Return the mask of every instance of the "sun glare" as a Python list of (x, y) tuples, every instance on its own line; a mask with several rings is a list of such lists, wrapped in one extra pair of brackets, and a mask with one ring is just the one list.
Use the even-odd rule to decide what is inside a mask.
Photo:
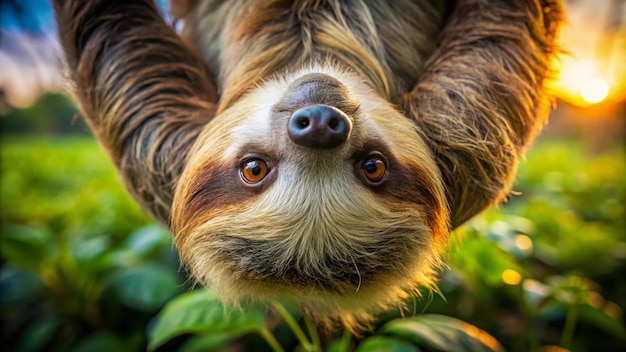
[(580, 106), (586, 106), (600, 103), (609, 98), (609, 95), (616, 92), (611, 92), (612, 88), (605, 76), (600, 73), (599, 64), (589, 59), (585, 59), (577, 60), (570, 57), (562, 60), (556, 68), (560, 73), (558, 79), (549, 83), (551, 90), (559, 97)]
[(592, 77), (585, 82), (580, 88), (579, 92), (581, 97), (587, 102), (593, 104), (598, 103), (602, 101), (608, 96), (609, 92), (609, 86), (607, 82), (603, 79), (599, 77)]

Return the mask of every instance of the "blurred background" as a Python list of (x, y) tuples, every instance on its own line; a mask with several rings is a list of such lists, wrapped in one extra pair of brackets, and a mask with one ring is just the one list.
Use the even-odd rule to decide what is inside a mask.
[[(418, 311), (454, 316), (486, 330), (511, 351), (626, 351), (624, 317), (626, 294), (626, 0), (570, 0), (566, 2), (568, 17), (560, 39), (567, 52), (557, 64), (561, 72), (548, 86), (558, 99), (548, 125), (521, 163), (514, 196), (507, 204), (482, 214), (454, 234), (439, 285), (442, 295), (416, 303)], [(1, 349), (8, 351), (54, 351), (145, 350), (152, 323), (166, 303), (189, 289), (167, 232), (152, 223), (125, 192), (110, 161), (94, 139), (67, 91), (50, 5), (44, 0), (0, 1), (0, 287)]]

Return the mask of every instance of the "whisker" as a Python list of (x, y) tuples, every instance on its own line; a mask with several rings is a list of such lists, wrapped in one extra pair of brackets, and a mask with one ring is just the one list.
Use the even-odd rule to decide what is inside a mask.
[(357, 275), (358, 275), (359, 281), (358, 285), (355, 292), (358, 292), (360, 289), (362, 282), (362, 278), (357, 265), (354, 259), (354, 258), (351, 257), (353, 263), (355, 267)]

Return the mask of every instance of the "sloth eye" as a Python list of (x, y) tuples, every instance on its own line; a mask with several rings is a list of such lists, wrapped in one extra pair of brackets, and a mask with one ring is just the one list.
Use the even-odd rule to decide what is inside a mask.
[(253, 184), (257, 183), (261, 181), (266, 177), (270, 170), (266, 162), (260, 159), (251, 159), (244, 161), (240, 167), (240, 174), (245, 183)]
[(376, 183), (380, 182), (384, 176), (386, 172), (387, 167), (384, 159), (380, 156), (374, 155), (363, 161), (362, 165), (362, 169), (363, 173), (367, 180), (371, 182)]

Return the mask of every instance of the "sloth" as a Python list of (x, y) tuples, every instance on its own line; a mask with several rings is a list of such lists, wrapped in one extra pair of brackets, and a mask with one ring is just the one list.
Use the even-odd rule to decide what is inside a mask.
[(176, 32), (151, 1), (55, 1), (55, 12), (70, 77), (83, 115), (125, 180), (128, 191), (147, 212), (170, 229), (183, 265), (197, 282), (214, 288), (228, 304), (250, 301), (268, 302), (288, 295), (303, 312), (321, 325), (339, 323), (351, 328), (370, 320), (373, 313), (399, 306), (411, 293), (434, 284), (449, 233), (479, 212), (508, 198), (519, 160), (545, 122), (551, 102), (543, 87), (558, 51), (555, 41), (563, 10), (557, 0), (361, 1), (318, 0), (272, 1), (236, 0), (171, 1), (171, 15), (183, 29)]

